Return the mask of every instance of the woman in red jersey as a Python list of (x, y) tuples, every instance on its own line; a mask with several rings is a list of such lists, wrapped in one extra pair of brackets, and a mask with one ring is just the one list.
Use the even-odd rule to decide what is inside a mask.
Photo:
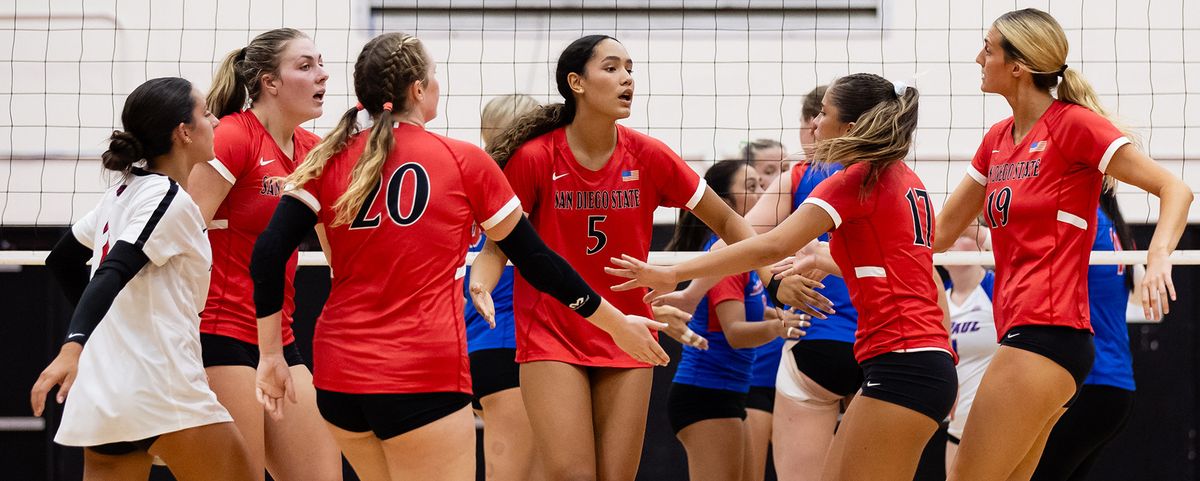
[(223, 121), (215, 133), (215, 159), (192, 170), (188, 185), (209, 226), (208, 234), (214, 255), (209, 294), (200, 320), (204, 363), (212, 388), (244, 435), (259, 474), (266, 468), (275, 480), (341, 480), (341, 458), (336, 445), (320, 421), (310, 374), (294, 341), (291, 325), (294, 307), (292, 282), (298, 257), (293, 253), (288, 264), (285, 307), (282, 319), (283, 351), (296, 382), (299, 403), (286, 422), (266, 417), (254, 394), (255, 371), (260, 359), (249, 266), (253, 244), (266, 225), (279, 200), (282, 189), (277, 179), (290, 175), (320, 138), (299, 126), (321, 115), (327, 77), (320, 54), (311, 40), (300, 31), (284, 27), (257, 35), (247, 46), (229, 53), (221, 64), (207, 97), (208, 108)]
[(647, 328), (665, 326), (638, 316), (624, 316), (599, 296), (559, 257), (547, 248), (521, 213), (520, 202), (495, 162), (476, 146), (428, 132), (424, 125), (437, 115), (439, 91), (434, 62), (416, 36), (388, 32), (366, 43), (357, 60), (354, 74), (356, 98), (375, 123), (369, 130), (357, 131), (358, 105), (343, 114), (338, 124), (288, 179), (289, 185), (269, 225), (255, 244), (251, 265), (262, 355), (257, 378), (261, 401), (272, 413), (279, 413), (294, 396), (291, 374), (280, 348), (285, 263), (304, 235), (318, 223), (325, 224), (332, 263), (332, 287), (314, 336), (314, 382), (319, 411), (360, 478), (370, 480), (475, 480), (475, 428), (469, 405), (472, 391), (463, 314), (463, 261), (476, 224), (502, 248), (522, 275), (559, 302), (606, 330), (635, 360), (664, 365), (668, 359)]
[(1094, 358), (1087, 283), (1088, 258), (1095, 235), (1098, 201), (1104, 174), (1160, 197), (1158, 224), (1148, 249), (1148, 265), (1142, 292), (1147, 317), (1157, 319), (1168, 311), (1166, 301), (1175, 299), (1169, 256), (1182, 234), (1193, 195), (1187, 185), (1130, 144), (1128, 137), (1108, 119), (1091, 86), (1079, 72), (1065, 65), (1069, 45), (1061, 27), (1051, 15), (1033, 8), (1006, 13), (994, 22), (975, 61), (982, 66), (982, 91), (1004, 95), (1014, 115), (994, 125), (983, 139), (966, 177), (950, 197), (937, 221), (942, 228), (934, 251), (946, 250), (981, 211), (990, 227), (996, 260), (994, 316), (1001, 345), (981, 381), (949, 480), (1028, 480), (1035, 469), (1051, 429), (1076, 396)]
[[(624, 254), (646, 259), (649, 249), (654, 209), (662, 205), (690, 209), (722, 238), (732, 242), (753, 236), (752, 229), (671, 150), (660, 141), (615, 123), (629, 116), (634, 94), (633, 63), (623, 45), (609, 36), (593, 35), (574, 40), (559, 56), (556, 73), (557, 88), (565, 103), (549, 105), (520, 119), (494, 142), (491, 154), (501, 165), (540, 235), (593, 285), (608, 286), (616, 279), (602, 272), (607, 258)], [(521, 383), (539, 454), (550, 479), (632, 480), (636, 474), (642, 448), (652, 376), (650, 365), (625, 353), (602, 332), (532, 289), (527, 275), (521, 275), (514, 288), (514, 306), (517, 328), (517, 360), (521, 365)], [(489, 244), (473, 265), (472, 284), (479, 282), (490, 293), (505, 257)], [(600, 289), (622, 312), (646, 316), (652, 313), (641, 292), (616, 293), (606, 288)]]
[[(933, 214), (930, 199), (920, 180), (902, 160), (909, 152), (917, 121), (918, 91), (871, 74), (854, 74), (839, 79), (828, 87), (817, 121), (818, 159), (842, 164), (846, 168), (823, 181), (780, 226), (755, 238), (671, 267), (652, 266), (628, 256), (613, 261), (621, 268), (608, 271), (633, 279), (615, 288), (620, 289), (642, 286), (668, 291), (680, 281), (703, 276), (726, 275), (768, 265), (790, 255), (825, 232), (832, 231), (831, 254), (846, 282), (859, 318), (854, 353), (866, 377), (857, 397), (848, 407), (828, 453), (822, 480), (911, 480), (925, 444), (953, 406), (957, 384), (954, 365), (932, 265)], [(853, 453), (871, 453), (864, 458)]]

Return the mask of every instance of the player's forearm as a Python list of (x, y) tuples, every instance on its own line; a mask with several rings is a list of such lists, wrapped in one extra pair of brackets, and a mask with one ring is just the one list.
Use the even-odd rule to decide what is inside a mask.
[(947, 250), (981, 211), (985, 194), (985, 187), (970, 177), (965, 177), (947, 200), (937, 217), (933, 248), (935, 253)]
[(778, 330), (779, 321), (748, 322), (743, 320), (731, 323), (728, 329), (723, 325), (727, 340), (732, 348), (738, 349), (753, 348), (769, 343), (780, 336)]
[(507, 257), (493, 241), (488, 240), (475, 259), (471, 266), (470, 285), (479, 284), (487, 292), (491, 292), (495, 287), (503, 273), (503, 269), (508, 261)]
[(259, 350), (262, 355), (282, 354), (282, 326), (281, 311), (278, 311), (273, 314), (257, 319)]
[(1152, 238), (1148, 247), (1150, 255), (1169, 255), (1176, 247), (1187, 224), (1188, 211), (1195, 196), (1181, 179), (1173, 177), (1160, 191), (1160, 208), (1158, 221)]
[[(769, 233), (748, 239), (679, 264), (672, 269), (676, 277), (680, 281), (705, 277), (721, 277), (745, 272), (766, 266), (787, 256), (789, 252), (773, 239), (776, 237)], [(768, 271), (766, 279), (771, 278)]]

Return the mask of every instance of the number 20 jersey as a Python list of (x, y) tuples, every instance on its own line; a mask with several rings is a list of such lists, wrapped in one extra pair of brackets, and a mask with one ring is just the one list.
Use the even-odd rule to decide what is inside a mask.
[(1103, 174), (1114, 153), (1130, 141), (1105, 118), (1082, 106), (1055, 100), (1021, 141), (1014, 143), (1012, 117), (995, 124), (985, 136), (967, 174), (986, 188), (983, 217), (991, 229), (996, 265), (994, 312), (998, 336), (1019, 325), (1055, 325), (1090, 330), (1087, 277), (1089, 256), (1095, 235), (1096, 214)]
[(365, 147), (368, 130), (354, 135), (344, 150), (330, 158), (321, 176), (288, 193), (307, 204), (325, 225), (331, 252), (332, 287), (314, 334), (314, 386), (324, 390), (347, 393), (387, 393), (472, 392), (463, 315), (463, 283), (465, 256), (471, 240), (472, 223), (489, 230), (520, 206), (497, 164), (477, 147), (430, 132), (402, 121), (394, 130), (395, 144), (381, 169), (381, 176), (350, 224), (334, 225), (334, 204), (349, 187), (352, 172)]
[[(527, 142), (512, 157), (505, 167), (505, 173), (535, 228), (546, 244), (565, 259), (593, 289), (625, 314), (651, 316), (649, 306), (642, 302), (646, 289), (615, 292), (609, 288), (627, 280), (603, 272), (610, 258), (626, 254), (644, 261), (649, 253), (654, 210), (660, 206), (694, 208), (707, 187), (700, 177), (663, 143), (645, 135), (618, 125), (616, 146), (609, 160), (599, 171), (588, 170), (577, 162), (567, 143), (565, 130), (561, 128)], [(580, 365), (604, 367), (646, 367), (619, 349), (609, 335), (550, 297), (537, 291), (518, 274), (514, 289), (514, 307), (517, 330), (517, 362), (551, 360)]]

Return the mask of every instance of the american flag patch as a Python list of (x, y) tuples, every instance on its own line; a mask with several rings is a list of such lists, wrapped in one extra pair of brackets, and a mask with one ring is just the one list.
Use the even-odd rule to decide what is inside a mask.
[(622, 170), (621, 175), (622, 181), (628, 182), (629, 181), (634, 181), (639, 180), (639, 171), (636, 169), (632, 170)]
[(1045, 150), (1049, 141), (1043, 140), (1041, 141), (1037, 141), (1032, 143), (1030, 147), (1029, 152), (1041, 152)]

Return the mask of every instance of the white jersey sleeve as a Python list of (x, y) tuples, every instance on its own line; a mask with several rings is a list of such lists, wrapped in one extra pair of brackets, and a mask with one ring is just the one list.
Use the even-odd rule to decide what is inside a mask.
[(72, 233), (79, 243), (90, 249), (94, 249), (96, 234), (96, 229), (99, 216), (97, 208), (94, 208), (71, 226)]
[(127, 224), (116, 240), (128, 242), (140, 248), (153, 263), (160, 266), (166, 263), (170, 258), (192, 247), (195, 236), (204, 235), (204, 223), (196, 214), (195, 209), (186, 209), (186, 202), (178, 202), (180, 188), (178, 184), (172, 181), (163, 181), (136, 191), (129, 205), (132, 209)]

